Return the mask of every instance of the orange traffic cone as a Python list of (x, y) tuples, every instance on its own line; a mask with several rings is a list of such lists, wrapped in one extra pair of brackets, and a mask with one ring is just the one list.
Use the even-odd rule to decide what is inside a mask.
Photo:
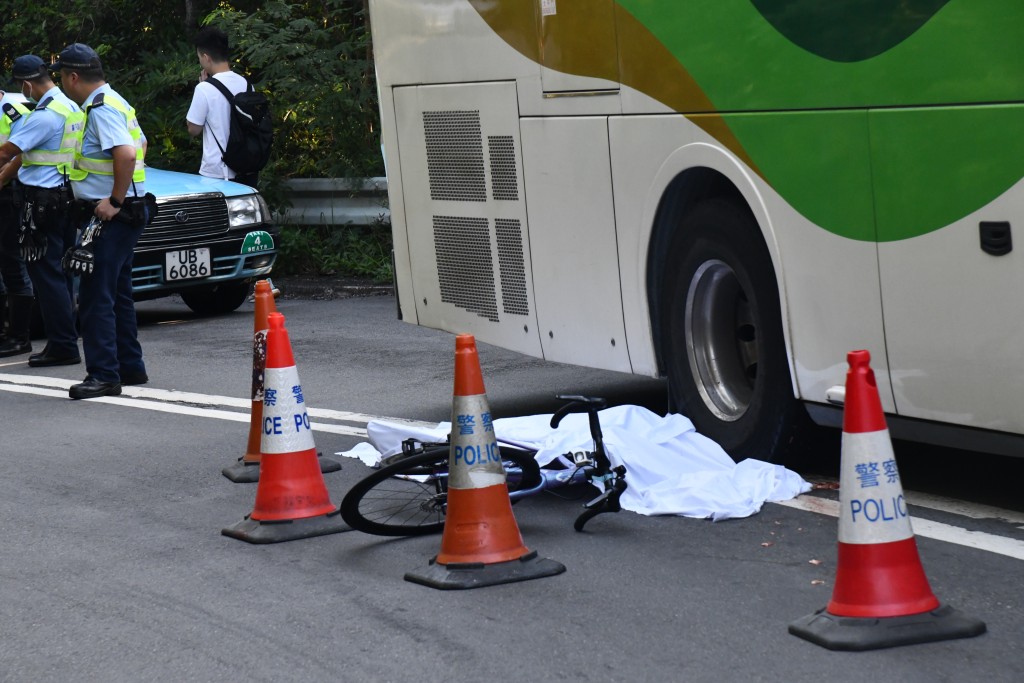
[[(266, 357), (266, 340), (268, 324), (267, 320), (270, 313), (276, 312), (272, 283), (268, 280), (257, 281), (253, 294), (255, 305), (252, 366), (250, 427), (246, 452), (235, 464), (222, 470), (223, 476), (236, 483), (255, 483), (259, 478), (261, 456), (260, 449), (262, 430), (262, 417), (264, 382), (264, 373)], [(326, 458), (319, 458), (321, 472), (326, 473), (341, 470), (340, 463)]]
[(831, 650), (865, 650), (975, 636), (986, 631), (985, 623), (941, 604), (931, 591), (920, 560), (870, 360), (869, 351), (849, 352), (842, 440), (837, 572), (832, 598), (825, 608), (789, 624), (789, 632)]
[(305, 538), (350, 530), (332, 504), (317, 462), (317, 455), (301, 386), (284, 322), (284, 316), (275, 312), (268, 315), (267, 347), (263, 403), (260, 475), (253, 512), (242, 521), (222, 531), (224, 535), (253, 543), (271, 543)]
[(408, 572), (404, 579), (440, 589), (464, 589), (515, 582), (561, 574), (566, 566), (552, 560), (539, 557), (525, 547), (512, 511), (503, 467), (493, 429), (474, 337), (470, 335), (459, 335), (456, 340), (454, 389), (446, 516), (440, 553), (432, 559), (425, 570)]

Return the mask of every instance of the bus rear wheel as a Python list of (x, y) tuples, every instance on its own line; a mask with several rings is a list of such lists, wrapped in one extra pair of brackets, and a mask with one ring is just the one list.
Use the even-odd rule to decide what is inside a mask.
[(671, 244), (664, 282), (663, 355), (674, 409), (691, 419), (698, 432), (718, 442), (736, 461), (749, 457), (781, 463), (805, 412), (794, 396), (783, 335), (778, 288), (770, 256), (757, 225), (747, 208), (725, 200), (714, 199), (702, 202), (685, 215)]

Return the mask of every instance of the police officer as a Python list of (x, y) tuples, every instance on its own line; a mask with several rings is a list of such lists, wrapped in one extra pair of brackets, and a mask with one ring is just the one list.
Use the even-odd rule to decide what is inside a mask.
[[(29, 337), (29, 318), (33, 297), (33, 291), (24, 260), (21, 256), (18, 242), (19, 223), (9, 182), (17, 172), (17, 164), (13, 163), (0, 170), (0, 242), (0, 357), (7, 357), (30, 352), (32, 348)], [(12, 132), (26, 120), (30, 110), (17, 95), (0, 91), (0, 149), (7, 142)]]
[(70, 268), (83, 273), (79, 293), (81, 328), (87, 373), (84, 381), (71, 387), (68, 395), (74, 400), (121, 394), (121, 384), (141, 384), (148, 381), (141, 348), (137, 336), (137, 324), (132, 292), (132, 259), (134, 249), (148, 217), (144, 196), (144, 139), (133, 108), (107, 84), (100, 59), (90, 46), (76, 43), (65, 47), (52, 67), (60, 70), (62, 86), (69, 96), (81, 105), (86, 115), (84, 136), (76, 164), (83, 177), (72, 177), (72, 186), (77, 204), (86, 206), (91, 215), (83, 224), (83, 246), (69, 253), (65, 261)]
[(24, 55), (14, 60), (13, 77), (21, 86), (23, 95), (37, 104), (32, 113), (0, 150), (0, 163), (4, 162), (7, 155), (20, 153), (19, 185), (15, 193), (15, 200), (21, 222), (22, 255), (26, 258), (47, 337), (47, 344), (43, 351), (29, 357), (29, 365), (37, 367), (74, 364), (81, 362), (77, 341), (71, 277), (63, 272), (61, 262), (64, 254), (75, 242), (75, 228), (69, 217), (71, 194), (69, 183), (84, 124), (84, 116), (79, 107), (53, 84), (47, 64), (36, 55)]

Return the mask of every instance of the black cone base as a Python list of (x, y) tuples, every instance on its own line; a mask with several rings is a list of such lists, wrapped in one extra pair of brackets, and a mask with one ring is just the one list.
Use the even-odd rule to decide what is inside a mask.
[(268, 544), (308, 538), (342, 532), (350, 531), (351, 527), (344, 523), (338, 510), (326, 515), (285, 521), (257, 521), (248, 517), (234, 526), (223, 529), (221, 534), (254, 544)]
[[(240, 458), (234, 465), (227, 467), (222, 470), (222, 474), (231, 481), (235, 483), (257, 483), (259, 480), (259, 475), (260, 471), (259, 462), (250, 462), (244, 461), (244, 458)], [(343, 466), (338, 462), (328, 458), (318, 457), (321, 473), (329, 473), (341, 470)]]
[(857, 618), (832, 615), (823, 609), (789, 624), (789, 633), (831, 650), (860, 651), (978, 636), (986, 631), (985, 623), (975, 618), (965, 615), (946, 605), (941, 605), (937, 609), (920, 614), (897, 617), (873, 618)]
[(534, 550), (517, 560), (492, 564), (468, 563), (443, 565), (436, 563), (436, 557), (431, 559), (426, 569), (405, 573), (404, 580), (443, 590), (461, 590), (523, 581), (557, 575), (566, 571), (566, 567), (560, 563), (546, 558), (539, 558)]
[(222, 470), (222, 474), (231, 481), (235, 483), (254, 483), (258, 482), (260, 469), (259, 462), (247, 462), (240, 458), (234, 465), (227, 467)]

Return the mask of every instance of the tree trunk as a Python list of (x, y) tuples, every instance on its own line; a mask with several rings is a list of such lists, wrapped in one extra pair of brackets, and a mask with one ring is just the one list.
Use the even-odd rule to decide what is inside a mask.
[(187, 35), (191, 35), (196, 29), (196, 16), (195, 0), (184, 0), (185, 4), (185, 10), (184, 27)]

